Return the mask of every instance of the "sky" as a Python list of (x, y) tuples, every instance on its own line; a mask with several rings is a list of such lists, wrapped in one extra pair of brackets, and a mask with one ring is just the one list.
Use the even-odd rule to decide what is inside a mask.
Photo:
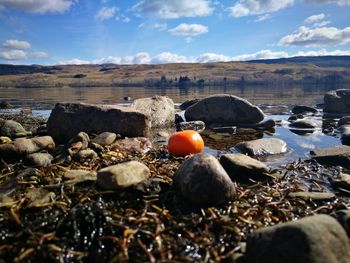
[(127, 64), (153, 64), (191, 62), (239, 61), (299, 56), (336, 55), (350, 55), (350, 0), (0, 0), (0, 63), (13, 64), (37, 64), (48, 65), (71, 64), (100, 64), (104, 63)]

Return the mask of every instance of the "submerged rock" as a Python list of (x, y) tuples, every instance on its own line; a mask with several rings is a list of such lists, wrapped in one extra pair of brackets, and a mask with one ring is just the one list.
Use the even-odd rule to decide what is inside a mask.
[(131, 104), (131, 108), (132, 108), (147, 115), (151, 117), (151, 123), (152, 127), (172, 126), (175, 120), (175, 111), (174, 102), (169, 97), (163, 96), (153, 96), (155, 97), (137, 99)]
[(150, 171), (148, 167), (142, 163), (135, 161), (131, 161), (123, 163), (107, 167), (99, 170), (97, 174), (97, 183), (101, 188), (113, 190), (122, 190), (142, 182), (150, 178)]
[(298, 114), (310, 112), (311, 113), (316, 113), (318, 112), (317, 109), (316, 109), (312, 107), (301, 105), (297, 105), (293, 107), (292, 112), (294, 114)]
[(216, 158), (206, 153), (200, 153), (186, 160), (179, 168), (174, 177), (174, 184), (180, 195), (195, 205), (204, 206), (218, 205), (232, 199), (235, 193), (235, 188), (229, 176)]
[(314, 263), (350, 263), (350, 250), (349, 241), (346, 233), (342, 226), (333, 218), (327, 215), (317, 215), (304, 218), (296, 221), (280, 224), (275, 226), (262, 228), (254, 232), (252, 236), (248, 239), (247, 246), (247, 263)]
[(236, 96), (222, 94), (224, 95), (214, 95), (203, 99), (188, 108), (185, 112), (185, 117), (187, 121), (199, 120), (204, 121), (206, 125), (215, 124), (219, 126), (230, 126), (240, 124), (258, 123), (264, 119), (264, 115), (262, 111), (258, 107), (253, 105), (246, 100)]
[(283, 140), (275, 138), (263, 138), (261, 139), (238, 143), (235, 147), (243, 153), (252, 156), (264, 156), (271, 155), (282, 154), (287, 152), (287, 145)]
[(99, 105), (80, 103), (58, 103), (52, 111), (47, 123), (48, 132), (57, 142), (64, 143), (80, 132), (99, 134), (106, 131), (113, 132), (130, 137), (143, 136), (147, 135), (151, 126), (150, 117), (143, 113), (131, 108), (118, 106)]
[(334, 165), (339, 165), (347, 167), (350, 167), (350, 146), (348, 146), (342, 145), (344, 146), (339, 146), (327, 148), (317, 148), (311, 151), (310, 152), (311, 157), (321, 164)]
[(104, 132), (98, 135), (94, 138), (91, 141), (91, 142), (96, 143), (102, 146), (106, 146), (111, 144), (116, 140), (117, 136), (117, 134), (110, 132)]
[(324, 112), (335, 113), (350, 113), (350, 89), (340, 89), (336, 90), (333, 90), (326, 93), (324, 97)]

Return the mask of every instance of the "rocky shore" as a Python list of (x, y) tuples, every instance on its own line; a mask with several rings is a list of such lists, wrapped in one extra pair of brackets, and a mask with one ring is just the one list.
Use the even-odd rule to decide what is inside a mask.
[[(350, 117), (349, 90), (336, 90), (326, 94), (323, 112), (310, 106), (296, 105), (291, 111), (290, 128), (306, 134), (320, 126), (311, 117), (317, 113), (339, 115), (335, 125), (323, 127), (324, 133), (334, 133), (344, 145), (336, 147), (313, 149), (308, 159), (289, 162), (277, 169), (264, 162), (266, 157), (284, 155), (290, 150), (286, 141), (274, 138), (256, 138), (255, 133), (272, 131), (278, 123), (265, 117), (263, 110), (244, 99), (231, 95), (215, 95), (199, 100), (186, 101), (179, 107), (185, 114), (178, 114), (170, 98), (159, 96), (135, 100), (129, 107), (72, 103), (58, 103), (47, 121), (19, 115), (4, 115), (0, 120), (0, 222), (0, 262), (120, 262), (124, 261), (149, 262), (187, 261), (210, 262), (350, 262), (350, 198)], [(253, 136), (241, 138), (232, 151), (227, 151), (217, 156), (204, 153), (179, 158), (170, 155), (165, 145), (174, 130), (195, 130), (201, 133), (206, 143), (219, 138), (219, 134), (230, 134), (239, 137), (242, 131), (252, 131)]]

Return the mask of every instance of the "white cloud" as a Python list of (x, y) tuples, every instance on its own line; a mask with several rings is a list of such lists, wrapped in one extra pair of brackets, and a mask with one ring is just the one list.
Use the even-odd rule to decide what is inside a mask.
[(105, 64), (109, 63), (116, 64), (121, 64), (122, 59), (121, 57), (107, 56), (109, 57), (98, 59), (96, 59), (91, 62), (91, 64)]
[(110, 19), (115, 15), (118, 10), (118, 8), (116, 7), (102, 7), (95, 16), (95, 18), (101, 21), (102, 21)]
[(310, 16), (303, 21), (307, 24), (312, 24), (317, 23), (325, 19), (325, 14), (323, 13), (319, 14)]
[(306, 0), (304, 1), (309, 3), (326, 4), (336, 4), (340, 6), (349, 5), (350, 5), (350, 0)]
[(221, 61), (222, 62), (231, 61), (232, 59), (232, 58), (221, 54), (211, 53), (206, 53), (199, 56), (194, 60), (199, 63), (217, 62)]
[(285, 8), (292, 5), (294, 2), (294, 0), (281, 0), (277, 1), (273, 0), (239, 0), (239, 1), (235, 3), (232, 7), (229, 7), (230, 15), (234, 17), (239, 17), (253, 15), (258, 15), (275, 12), (277, 11)]
[(164, 52), (155, 56), (151, 61), (152, 64), (158, 64), (175, 63), (186, 63), (195, 62), (190, 58), (169, 52)]
[(61, 61), (57, 64), (62, 65), (77, 65), (90, 64), (90, 61), (83, 60), (75, 58), (75, 59), (65, 61)]
[(156, 24), (152, 25), (152, 29), (154, 29), (159, 31), (163, 31), (167, 30), (167, 24), (165, 23), (154, 23)]
[(27, 59), (27, 53), (25, 51), (21, 50), (8, 50), (10, 51), (6, 51), (0, 52), (0, 58), (6, 60), (16, 60)]
[(182, 17), (198, 17), (211, 15), (214, 9), (211, 6), (211, 1), (207, 0), (153, 0), (141, 0), (130, 9), (140, 16), (148, 15), (168, 19), (174, 19)]
[(255, 53), (249, 54), (245, 54), (233, 57), (232, 60), (237, 61), (257, 60), (260, 59), (271, 59), (280, 58), (289, 57), (288, 53), (286, 52), (281, 51), (274, 52), (276, 51), (266, 50), (262, 50)]
[(116, 20), (120, 21), (124, 23), (128, 23), (132, 20), (130, 18), (122, 14), (123, 15), (117, 16), (116, 15)]
[(200, 24), (190, 24), (182, 23), (176, 27), (169, 30), (170, 33), (174, 35), (187, 36), (195, 36), (207, 33), (208, 31), (208, 27)]
[(6, 40), (2, 45), (2, 47), (9, 49), (15, 49), (19, 50), (28, 49), (31, 47), (30, 43), (29, 43), (26, 41), (15, 40), (11, 39), (12, 40)]
[(150, 60), (150, 55), (146, 52), (142, 52), (138, 53), (133, 57), (131, 65), (132, 64), (149, 64), (151, 59)]
[(21, 10), (26, 12), (43, 14), (46, 13), (63, 13), (69, 10), (74, 3), (78, 1), (76, 0), (0, 0), (0, 7), (4, 8)]
[(333, 27), (322, 27), (310, 28), (302, 26), (294, 33), (286, 36), (279, 40), (279, 44), (286, 46), (295, 46), (314, 47), (318, 47), (340, 45), (344, 45), (350, 43), (350, 27), (344, 28), (345, 29), (340, 29)]

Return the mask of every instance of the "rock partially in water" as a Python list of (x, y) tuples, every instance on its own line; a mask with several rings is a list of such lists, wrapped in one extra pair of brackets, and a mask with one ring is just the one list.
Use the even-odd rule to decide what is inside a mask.
[(47, 151), (52, 152), (55, 148), (55, 144), (51, 136), (44, 136), (42, 137), (37, 137), (30, 139), (18, 139), (15, 141), (5, 144), (0, 145), (0, 158), (12, 162), (17, 160), (29, 154), (38, 152), (43, 151)]
[(314, 263), (350, 263), (350, 247), (348, 238), (346, 233), (342, 226), (333, 217), (326, 215), (315, 215), (298, 220), (260, 229), (254, 232), (252, 236), (248, 239), (247, 246), (247, 263)]
[(182, 196), (193, 204), (201, 206), (208, 206), (221, 204), (232, 199), (235, 193), (235, 188), (229, 176), (216, 158), (206, 153), (200, 153), (186, 160), (179, 168), (174, 177), (174, 184), (176, 188)]
[(151, 117), (151, 123), (152, 127), (172, 126), (175, 120), (175, 109), (173, 100), (166, 96), (153, 96), (155, 97), (137, 99), (131, 104), (131, 108), (132, 108), (147, 115)]
[(334, 199), (336, 197), (334, 193), (326, 192), (292, 192), (288, 194), (288, 197), (292, 198), (296, 198), (305, 200), (305, 201), (309, 200), (318, 201), (325, 201)]
[(350, 125), (350, 116), (345, 116), (341, 118), (340, 119), (338, 122), (337, 125), (339, 127), (343, 125)]
[(137, 137), (135, 138), (128, 138), (117, 140), (110, 146), (110, 150), (114, 151), (116, 150), (131, 152), (145, 153), (149, 151), (152, 147), (152, 143), (151, 142), (148, 138), (142, 137)]
[(184, 111), (189, 107), (195, 104), (199, 101), (201, 100), (197, 98), (193, 99), (190, 99), (185, 101), (179, 106), (182, 111)]
[(48, 132), (57, 142), (64, 143), (82, 131), (89, 133), (99, 134), (107, 131), (131, 137), (142, 136), (146, 136), (148, 133), (151, 126), (150, 117), (143, 113), (129, 107), (105, 105), (99, 105), (79, 103), (58, 103), (52, 111), (47, 124)]
[(238, 143), (235, 147), (243, 153), (252, 156), (258, 156), (256, 157), (264, 156), (282, 154), (287, 152), (287, 144), (283, 140), (275, 138), (263, 138), (261, 139)]
[(350, 167), (350, 146), (342, 145), (344, 146), (339, 146), (327, 148), (317, 148), (311, 151), (310, 152), (311, 157), (321, 164), (332, 165), (338, 165), (346, 167)]
[(314, 120), (306, 118), (302, 118), (304, 119), (298, 119), (291, 123), (289, 126), (295, 128), (312, 129), (313, 129), (317, 128), (317, 124)]
[(336, 90), (333, 90), (326, 93), (324, 97), (324, 112), (335, 113), (342, 113), (349, 114), (350, 112), (350, 89), (340, 89)]
[(203, 132), (201, 131), (205, 130), (205, 123), (202, 121), (191, 121), (187, 122), (180, 122), (180, 123), (176, 125), (177, 131), (192, 130), (199, 132)]
[(264, 119), (264, 113), (258, 107), (253, 105), (246, 100), (236, 96), (222, 94), (224, 95), (213, 95), (201, 100), (195, 104), (189, 107), (185, 112), (185, 117), (187, 121), (200, 120), (205, 122), (207, 126), (214, 124), (218, 126), (233, 126), (239, 124), (251, 124), (258, 123)]
[(51, 154), (47, 153), (33, 153), (28, 155), (27, 155), (25, 159), (25, 163), (30, 166), (41, 167), (45, 167), (49, 166), (52, 162), (53, 161), (53, 157)]
[(21, 124), (15, 121), (11, 120), (0, 120), (0, 123), (1, 127), (0, 132), (1, 136), (6, 136), (11, 138), (24, 137), (30, 135), (31, 133), (26, 131)]
[(350, 145), (350, 125), (343, 125), (338, 128), (341, 134), (341, 138), (342, 144), (346, 145)]
[(102, 146), (106, 146), (111, 144), (116, 140), (117, 136), (117, 134), (110, 132), (104, 132), (98, 135), (94, 138), (91, 141), (91, 142), (96, 143)]
[(297, 105), (293, 107), (292, 112), (294, 114), (311, 113), (316, 113), (318, 112), (317, 109), (316, 109), (312, 107), (301, 105)]
[(254, 181), (264, 181), (272, 178), (268, 176), (269, 168), (265, 164), (257, 160), (243, 154), (226, 154), (221, 156), (220, 161), (221, 164), (226, 171), (230, 177), (232, 181), (236, 181), (240, 183), (251, 183), (251, 179)]
[(100, 187), (104, 189), (115, 190), (123, 190), (131, 186), (135, 185), (144, 181), (151, 177), (150, 171), (148, 167), (142, 163), (135, 161), (131, 161), (123, 163), (107, 167), (99, 170), (97, 174), (97, 183)]

